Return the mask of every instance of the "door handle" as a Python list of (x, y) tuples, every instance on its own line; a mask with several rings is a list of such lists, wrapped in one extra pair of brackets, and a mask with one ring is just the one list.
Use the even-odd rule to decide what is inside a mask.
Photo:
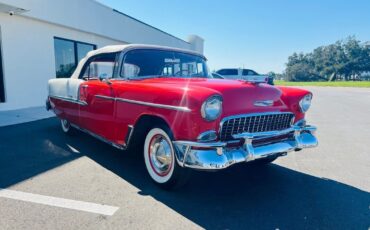
[(82, 85), (82, 88), (88, 88), (88, 85)]

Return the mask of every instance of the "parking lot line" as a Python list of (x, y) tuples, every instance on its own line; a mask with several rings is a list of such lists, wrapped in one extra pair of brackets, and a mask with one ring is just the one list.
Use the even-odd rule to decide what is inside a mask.
[(0, 197), (17, 200), (52, 206), (82, 211), (100, 214), (108, 216), (112, 216), (120, 207), (117, 207), (99, 204), (87, 202), (73, 200), (41, 195), (35, 194), (17, 191), (5, 189), (0, 189)]

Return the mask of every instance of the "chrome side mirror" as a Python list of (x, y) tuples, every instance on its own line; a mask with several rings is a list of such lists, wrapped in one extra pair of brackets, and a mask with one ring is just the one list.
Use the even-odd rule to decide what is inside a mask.
[(108, 74), (107, 73), (103, 73), (99, 75), (99, 80), (106, 83), (110, 85), (112, 84), (109, 80)]

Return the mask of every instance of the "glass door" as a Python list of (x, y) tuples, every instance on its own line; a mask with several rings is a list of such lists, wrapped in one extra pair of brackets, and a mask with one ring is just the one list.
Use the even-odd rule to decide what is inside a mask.
[(0, 103), (5, 102), (5, 88), (3, 72), (3, 67), (2, 69), (3, 65), (2, 55), (1, 38), (1, 27), (0, 30)]

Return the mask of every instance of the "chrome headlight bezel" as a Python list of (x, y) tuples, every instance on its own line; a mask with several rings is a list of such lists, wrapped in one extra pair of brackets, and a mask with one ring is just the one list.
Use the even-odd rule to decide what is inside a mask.
[(307, 112), (309, 109), (311, 105), (312, 98), (312, 94), (308, 94), (304, 96), (299, 102), (300, 111), (303, 113)]
[[(223, 101), (221, 96), (219, 95), (215, 95), (211, 96), (204, 101), (201, 108), (201, 116), (207, 121), (213, 121), (215, 120), (221, 115), (222, 111), (222, 103)], [(210, 106), (214, 106), (213, 108)]]

